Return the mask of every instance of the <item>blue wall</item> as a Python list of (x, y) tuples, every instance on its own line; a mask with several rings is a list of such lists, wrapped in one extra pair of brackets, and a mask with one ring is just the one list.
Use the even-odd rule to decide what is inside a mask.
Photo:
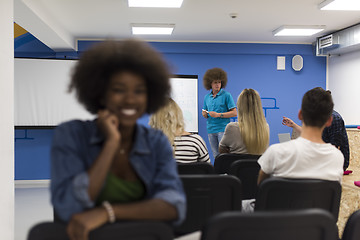
[[(228, 73), (228, 84), (226, 88), (232, 95), (235, 101), (243, 88), (253, 88), (257, 90), (262, 98), (275, 98), (278, 109), (267, 109), (266, 118), (270, 128), (270, 144), (278, 142), (277, 134), (292, 131), (287, 127), (283, 126), (281, 122), (283, 116), (287, 116), (300, 123), (297, 119), (297, 114), (301, 104), (301, 98), (306, 91), (317, 86), (326, 88), (326, 58), (315, 56), (312, 45), (270, 44), (226, 43), (150, 43), (163, 54), (171, 66), (174, 74), (199, 75), (198, 98), (198, 109), (202, 109), (203, 98), (209, 92), (203, 88), (202, 81), (203, 75), (208, 68), (221, 67)], [(52, 130), (28, 130), (28, 136), (34, 140), (26, 140), (18, 139), (15, 143), (15, 179), (49, 179), (49, 153)], [(294, 71), (291, 67), (291, 58), (298, 53), (304, 58), (304, 68), (299, 72)], [(199, 112), (199, 134), (204, 138), (211, 153), (206, 130), (206, 121)], [(280, 71), (276, 70), (277, 56), (286, 56), (286, 70)], [(15, 49), (15, 56), (39, 57), (33, 49), (27, 54), (23, 46), (20, 56)], [(68, 53), (56, 53), (55, 58), (76, 58), (78, 53), (70, 52)], [(94, 42), (79, 42), (79, 52), (83, 51)], [(274, 100), (263, 100), (264, 107), (274, 107)], [(24, 135), (25, 130), (16, 130), (16, 136)], [(46, 55), (42, 51), (41, 56)], [(146, 123), (146, 119), (141, 121)]]

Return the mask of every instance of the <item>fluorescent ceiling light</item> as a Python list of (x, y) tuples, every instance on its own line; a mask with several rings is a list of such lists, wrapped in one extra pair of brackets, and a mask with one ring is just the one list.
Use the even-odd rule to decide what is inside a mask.
[(175, 26), (175, 24), (132, 24), (132, 34), (135, 35), (171, 35)]
[(347, 10), (351, 11), (352, 10), (360, 10), (360, 1), (358, 0), (326, 0), (319, 4), (319, 8), (322, 10)]
[(183, 0), (128, 0), (128, 3), (129, 7), (146, 7), (165, 8), (180, 8), (182, 4)]
[(283, 26), (273, 31), (273, 35), (276, 36), (310, 36), (320, 32), (324, 30), (325, 28), (325, 26)]

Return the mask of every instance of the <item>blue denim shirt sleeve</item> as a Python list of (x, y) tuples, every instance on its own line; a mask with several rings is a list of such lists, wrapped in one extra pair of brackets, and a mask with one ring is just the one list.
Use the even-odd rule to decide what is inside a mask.
[(86, 170), (88, 165), (81, 159), (82, 146), (81, 142), (82, 140), (74, 129), (78, 130), (74, 122), (70, 124), (64, 124), (57, 127), (54, 133), (51, 151), (51, 201), (58, 216), (64, 221), (69, 221), (71, 217), (74, 213), (82, 212), (86, 209), (94, 206), (94, 202), (90, 200), (87, 190), (89, 182), (88, 176)]
[(156, 199), (161, 199), (170, 204), (174, 206), (177, 210), (178, 215), (178, 219), (172, 223), (175, 225), (178, 225), (182, 223), (185, 218), (186, 212), (186, 199), (183, 188), (182, 183), (178, 174), (177, 169), (176, 162), (173, 156), (172, 148), (167, 138), (162, 134), (157, 142), (156, 153), (157, 151), (156, 158), (158, 162), (157, 164), (155, 176), (152, 182), (154, 189), (154, 193), (152, 197)]

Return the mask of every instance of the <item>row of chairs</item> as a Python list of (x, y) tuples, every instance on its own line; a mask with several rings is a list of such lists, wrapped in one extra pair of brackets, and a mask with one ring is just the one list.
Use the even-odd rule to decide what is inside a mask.
[(215, 159), (214, 166), (209, 163), (202, 162), (186, 163), (177, 163), (178, 171), (179, 175), (200, 174), (227, 174), (232, 175), (237, 177), (241, 180), (242, 184), (242, 192), (243, 194), (242, 199), (252, 199), (256, 197), (257, 189), (257, 180), (260, 167), (257, 161), (260, 155), (241, 154), (233, 154), (227, 153), (223, 154), (219, 154)]
[[(241, 182), (237, 177), (229, 175), (211, 175), (182, 175), (180, 176), (183, 183), (187, 198), (187, 209), (186, 218), (183, 224), (174, 228), (175, 237), (201, 230), (209, 218), (221, 212), (232, 211), (241, 212), (242, 204), (242, 186)], [(340, 202), (341, 190), (341, 185), (337, 182), (318, 180), (301, 180), (274, 178), (269, 178), (261, 183), (256, 200), (255, 211), (292, 210), (311, 208), (321, 208), (331, 212), (335, 220), (337, 219)]]
[[(266, 211), (293, 210), (313, 208), (320, 208), (326, 210), (331, 213), (337, 221), (341, 195), (341, 186), (339, 182), (314, 179), (296, 179), (270, 178), (265, 180), (260, 184), (256, 198), (255, 211)], [(181, 177), (187, 197), (187, 216), (185, 222), (179, 227), (175, 228), (175, 235), (181, 235), (200, 230), (208, 219), (216, 214), (226, 211), (241, 211), (242, 195), (242, 184), (240, 180), (234, 176), (228, 175), (181, 175)]]
[[(286, 240), (290, 239), (323, 240), (338, 240), (338, 231), (334, 220), (331, 214), (324, 210), (318, 209), (301, 210), (282, 212), (257, 212), (249, 214), (238, 212), (224, 212), (216, 215), (209, 219), (202, 229), (201, 240), (230, 240), (234, 239), (253, 240)], [(120, 222), (106, 225), (91, 232), (88, 240), (170, 240), (174, 238), (171, 227), (165, 223), (150, 221), (135, 221), (133, 222)], [(28, 240), (69, 240), (65, 233), (65, 225), (57, 223), (41, 223), (32, 228), (28, 236)], [(347, 222), (341, 240), (356, 240), (360, 239), (360, 209), (351, 215)], [(46, 235), (45, 228), (48, 234), (50, 231), (58, 234)]]

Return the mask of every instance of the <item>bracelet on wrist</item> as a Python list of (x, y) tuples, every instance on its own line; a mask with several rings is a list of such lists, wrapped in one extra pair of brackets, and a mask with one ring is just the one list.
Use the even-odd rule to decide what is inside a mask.
[(104, 201), (102, 204), (102, 205), (105, 209), (107, 212), (109, 218), (109, 222), (112, 223), (114, 223), (116, 219), (115, 217), (115, 213), (112, 206), (111, 205), (108, 201)]

